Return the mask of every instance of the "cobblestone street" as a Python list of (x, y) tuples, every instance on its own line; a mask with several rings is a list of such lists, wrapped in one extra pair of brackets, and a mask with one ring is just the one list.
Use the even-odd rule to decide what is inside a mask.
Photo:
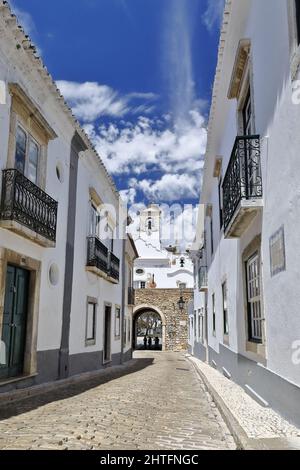
[(218, 411), (190, 363), (181, 354), (165, 353), (138, 352), (135, 356), (138, 360), (126, 375), (111, 373), (105, 380), (101, 377), (90, 379), (88, 383), (79, 383), (7, 406), (0, 410), (0, 449), (7, 449), (129, 449), (157, 450), (164, 449), (235, 449), (234, 442)]

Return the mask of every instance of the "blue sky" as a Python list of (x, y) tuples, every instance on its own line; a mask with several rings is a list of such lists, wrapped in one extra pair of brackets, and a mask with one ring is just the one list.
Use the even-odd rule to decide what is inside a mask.
[(198, 202), (206, 138), (206, 127), (216, 60), (223, 0), (12, 0), (11, 4), (20, 21), (38, 47), (45, 63), (62, 92), (90, 136), (109, 171), (113, 174), (118, 187), (131, 203), (136, 202), (194, 203)]

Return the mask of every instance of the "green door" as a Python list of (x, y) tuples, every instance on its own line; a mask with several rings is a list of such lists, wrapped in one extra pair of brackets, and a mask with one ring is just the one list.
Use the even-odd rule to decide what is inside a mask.
[(26, 333), (27, 313), (28, 303), (29, 271), (9, 265), (7, 266), (6, 287), (4, 309), (2, 328), (0, 357), (1, 361), (0, 368), (0, 378), (6, 378), (13, 377), (23, 374), (23, 369)]

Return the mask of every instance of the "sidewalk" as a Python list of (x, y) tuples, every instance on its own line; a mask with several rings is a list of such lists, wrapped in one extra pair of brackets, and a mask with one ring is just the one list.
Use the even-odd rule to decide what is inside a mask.
[(212, 396), (215, 402), (233, 435), (239, 449), (282, 450), (300, 450), (300, 430), (288, 422), (272, 409), (263, 407), (254, 400), (239, 386), (225, 377), (218, 371), (194, 357), (187, 355), (188, 360), (193, 364), (196, 371), (204, 382), (205, 386)]

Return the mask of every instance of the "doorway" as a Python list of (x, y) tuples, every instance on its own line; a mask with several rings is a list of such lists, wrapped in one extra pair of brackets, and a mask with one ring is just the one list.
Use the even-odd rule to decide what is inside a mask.
[(26, 333), (28, 309), (28, 299), (30, 271), (11, 265), (7, 265), (3, 318), (1, 335), (0, 366), (0, 379), (10, 378), (22, 375), (24, 368), (24, 357), (26, 338)]
[(111, 360), (111, 316), (112, 308), (109, 304), (105, 306), (104, 325), (104, 344), (103, 357), (103, 361), (104, 363), (112, 361)]

